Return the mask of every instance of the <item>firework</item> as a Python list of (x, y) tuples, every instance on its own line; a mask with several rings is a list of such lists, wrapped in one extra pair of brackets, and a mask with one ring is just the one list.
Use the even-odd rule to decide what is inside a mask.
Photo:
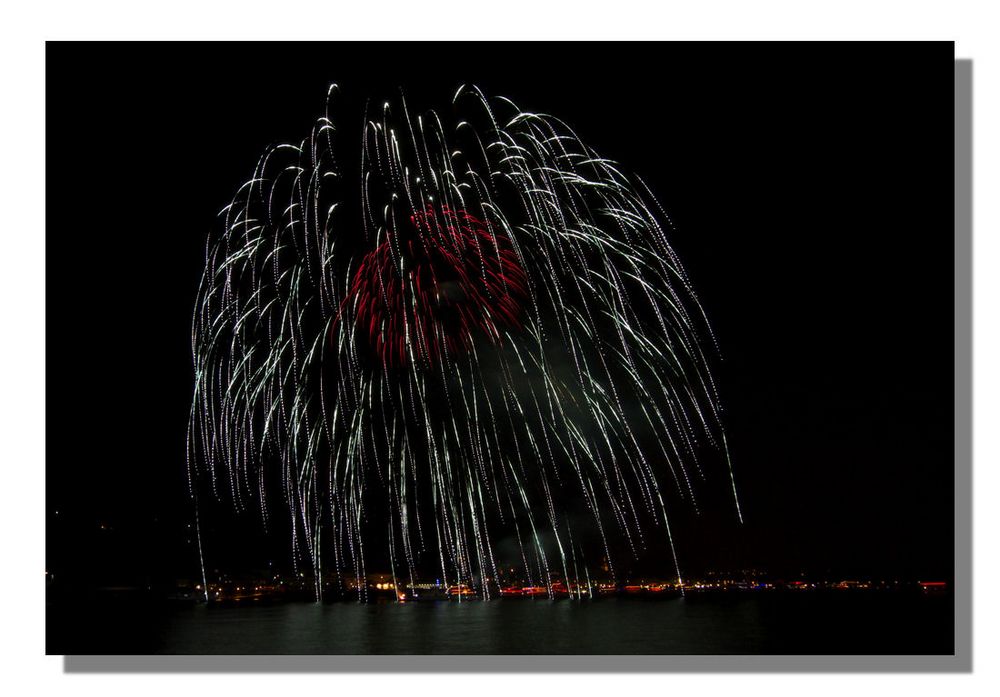
[[(320, 591), (324, 567), (365, 576), (366, 544), (386, 544), (393, 575), (412, 582), (430, 567), (447, 584), (470, 587), (487, 599), (498, 592), (498, 539), (516, 539), (518, 563), (530, 584), (551, 587), (552, 571), (569, 578), (597, 556), (614, 569), (613, 549), (661, 549), (677, 563), (664, 491), (669, 486), (694, 501), (702, 445), (718, 448), (728, 461), (718, 399), (704, 350), (711, 333), (691, 284), (668, 239), (669, 221), (644, 183), (600, 156), (555, 117), (520, 111), (506, 98), (490, 99), (475, 87), (458, 89), (447, 121), (432, 111), (412, 116), (405, 99), (368, 109), (361, 133), (348, 133), (335, 117), (339, 91), (333, 86), (325, 110), (303, 142), (270, 148), (221, 215), (220, 231), (210, 239), (192, 327), (195, 385), (188, 437), (188, 469), (192, 496), (205, 488), (241, 508), (256, 507), (266, 522), (275, 505), (290, 515), (292, 557), (307, 564)], [(340, 154), (361, 148), (360, 173), (340, 164)], [(592, 531), (598, 550), (586, 549), (584, 527)]]

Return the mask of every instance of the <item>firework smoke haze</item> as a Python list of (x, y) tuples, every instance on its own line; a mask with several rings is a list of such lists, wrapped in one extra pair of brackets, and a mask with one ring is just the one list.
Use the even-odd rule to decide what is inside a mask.
[[(550, 584), (553, 573), (568, 577), (603, 557), (614, 571), (613, 539), (632, 551), (662, 547), (678, 571), (664, 490), (671, 486), (693, 505), (702, 474), (697, 455), (706, 446), (718, 449), (729, 466), (719, 402), (705, 353), (713, 353), (710, 329), (683, 267), (669, 243), (670, 222), (644, 184), (584, 144), (567, 125), (554, 117), (521, 111), (505, 98), (487, 98), (477, 87), (461, 87), (445, 111), (412, 112), (405, 98), (368, 106), (361, 131), (337, 119), (338, 88), (328, 92), (327, 109), (303, 142), (270, 148), (221, 215), (219, 232), (210, 239), (193, 322), (195, 385), (188, 437), (190, 493), (228, 499), (239, 509), (257, 508), (265, 521), (278, 510), (290, 514), (292, 557), (309, 565), (319, 592), (326, 567), (364, 577), (367, 544), (387, 544), (393, 575), (412, 581), (431, 569), (447, 584), (467, 584), (487, 598), (497, 593), (498, 565), (516, 563), (531, 583)], [(498, 559), (498, 539), (516, 538), (520, 560)], [(341, 165), (341, 153), (361, 151), (360, 175)]]

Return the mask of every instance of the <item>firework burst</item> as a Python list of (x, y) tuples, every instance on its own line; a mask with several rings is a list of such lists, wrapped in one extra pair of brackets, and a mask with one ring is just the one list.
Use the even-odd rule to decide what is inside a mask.
[[(669, 244), (667, 219), (644, 184), (584, 144), (568, 126), (551, 116), (522, 112), (506, 99), (489, 99), (474, 86), (455, 93), (449, 125), (434, 111), (412, 116), (404, 99), (367, 112), (362, 132), (345, 135), (334, 115), (339, 91), (330, 88), (326, 111), (303, 142), (270, 148), (221, 215), (221, 230), (209, 240), (193, 325), (195, 387), (187, 440), (191, 495), (210, 487), (213, 495), (270, 516), (276, 480), (283, 497), (276, 505), (290, 514), (293, 558), (308, 565), (320, 592), (324, 567), (365, 576), (366, 544), (386, 544), (393, 574), (412, 582), (430, 567), (447, 584), (466, 584), (487, 598), (497, 593), (498, 540), (516, 539), (517, 563), (530, 582), (544, 585), (600, 556), (613, 568), (612, 539), (634, 551), (657, 546), (676, 560), (664, 492), (667, 484), (694, 501), (702, 443), (719, 448), (728, 460), (716, 392), (703, 348), (711, 333), (683, 267)], [(361, 144), (360, 174), (342, 166), (337, 154)], [(598, 550), (584, 549), (589, 527)]]
[(341, 311), (347, 316), (355, 318), (355, 325), (366, 331), (371, 345), (385, 366), (405, 363), (414, 357), (429, 365), (445, 351), (452, 356), (471, 345), (473, 333), (477, 328), (492, 342), (502, 341), (501, 327), (519, 327), (520, 300), (526, 295), (526, 277), (507, 237), (466, 212), (428, 204), (427, 208), (411, 216), (409, 221), (414, 233), (404, 240), (396, 233), (363, 258)]

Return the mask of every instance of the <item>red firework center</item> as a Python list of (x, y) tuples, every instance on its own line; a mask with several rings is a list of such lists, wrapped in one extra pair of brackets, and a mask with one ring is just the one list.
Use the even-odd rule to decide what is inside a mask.
[(354, 276), (347, 301), (356, 308), (356, 327), (367, 336), (371, 346), (385, 365), (403, 365), (413, 361), (432, 363), (444, 353), (455, 353), (468, 348), (477, 329), (493, 344), (501, 343), (504, 329), (520, 327), (521, 302), (527, 297), (526, 276), (508, 237), (462, 209), (430, 205), (410, 217), (411, 230), (390, 232), (390, 238), (365, 256)]

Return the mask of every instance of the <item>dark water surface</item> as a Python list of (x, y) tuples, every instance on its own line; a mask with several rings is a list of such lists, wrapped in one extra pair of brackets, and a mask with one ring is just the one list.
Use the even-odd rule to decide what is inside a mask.
[(168, 608), (142, 604), (63, 607), (51, 605), (47, 608), (49, 654), (151, 653), (192, 654), (949, 654), (953, 653), (953, 607), (952, 598), (869, 593), (852, 594), (762, 593), (726, 596), (704, 596), (653, 600), (614, 598), (591, 601), (503, 599), (487, 602), (442, 602), (361, 605), (350, 603), (321, 605), (294, 603), (265, 606)]

